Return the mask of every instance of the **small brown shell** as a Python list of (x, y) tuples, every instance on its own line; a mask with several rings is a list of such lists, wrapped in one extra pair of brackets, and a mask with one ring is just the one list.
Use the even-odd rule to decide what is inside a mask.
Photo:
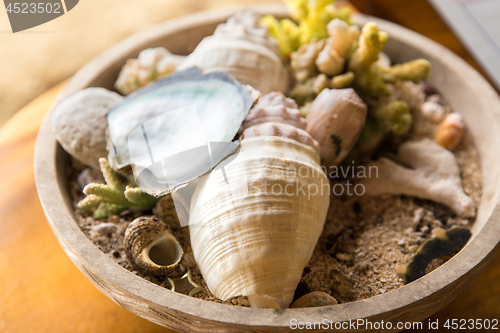
[(253, 126), (268, 122), (272, 122), (286, 124), (302, 129), (305, 129), (307, 122), (301, 115), (296, 102), (292, 99), (285, 96), (279, 92), (272, 92), (259, 98), (257, 104), (250, 110), (246, 119), (240, 129), (240, 135), (246, 129)]
[(460, 114), (456, 113), (452, 113), (447, 116), (440, 125), (437, 131), (435, 141), (436, 139), (436, 143), (450, 150), (454, 149), (461, 141), (465, 134), (465, 125), (462, 118)]
[(325, 306), (334, 305), (339, 304), (335, 298), (324, 292), (318, 291), (314, 291), (304, 295), (291, 304), (290, 308), (318, 307)]
[(172, 273), (178, 266), (183, 256), (183, 251), (181, 246), (175, 237), (171, 234), (168, 225), (156, 217), (152, 216), (141, 216), (130, 223), (125, 232), (124, 239), (124, 246), (126, 254), (129, 260), (147, 273), (155, 275), (166, 275)]
[(307, 132), (303, 130), (290, 125), (283, 124), (277, 123), (264, 123), (259, 125), (253, 126), (245, 130), (243, 134), (243, 139), (262, 136), (273, 136), (291, 139), (298, 141), (300, 143), (307, 145), (311, 147), (319, 154), (319, 146), (318, 142), (311, 137)]

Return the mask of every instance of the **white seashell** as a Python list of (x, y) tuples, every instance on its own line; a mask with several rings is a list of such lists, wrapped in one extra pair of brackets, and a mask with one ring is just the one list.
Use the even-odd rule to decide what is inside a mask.
[[(319, 164), (319, 157), (313, 149), (292, 139), (269, 136), (242, 139), (240, 153), (224, 169), (228, 179), (245, 179), (247, 181), (229, 188), (221, 172), (212, 172), (198, 186), (192, 199), (190, 225), (191, 246), (201, 272), (211, 292), (222, 301), (240, 295), (248, 296), (251, 307), (285, 308), (290, 305), (304, 268), (309, 261), (323, 228), (329, 204), (329, 192), (326, 188), (329, 183)], [(311, 189), (316, 186), (320, 189), (315, 195)], [(293, 169), (297, 172), (286, 172)]]
[(324, 89), (316, 98), (310, 108), (307, 115), (307, 125), (306, 130), (320, 145), (320, 154), (323, 164), (327, 166), (339, 165), (355, 144), (360, 134), (366, 119), (367, 110), (367, 106), (350, 87), (349, 89)]
[(423, 115), (427, 118), (435, 122), (440, 122), (445, 118), (447, 111), (447, 107), (437, 103), (438, 102), (430, 101), (426, 101), (421, 105), (420, 110)]
[(124, 95), (128, 95), (138, 89), (145, 86), (161, 77), (169, 74), (175, 71), (178, 66), (183, 62), (186, 57), (172, 54), (165, 47), (158, 47), (156, 48), (151, 48), (141, 51), (137, 59), (128, 59), (126, 63), (122, 68), (115, 84), (115, 88)]
[(106, 133), (107, 123), (106, 118), (109, 112), (123, 100), (123, 97), (116, 93), (102, 88), (88, 88), (78, 92), (62, 101), (55, 109), (51, 117), (52, 129), (57, 140), (68, 153), (81, 162), (97, 170), (100, 169), (99, 162), (99, 158), (107, 156), (106, 141)]
[(239, 133), (241, 134), (246, 129), (253, 126), (264, 123), (271, 122), (287, 124), (305, 130), (307, 121), (301, 115), (296, 102), (292, 99), (285, 96), (279, 92), (273, 92), (259, 98), (257, 103), (249, 112), (247, 117), (240, 128)]
[(274, 91), (280, 91), (286, 93), (288, 89), (288, 73), (281, 59), (275, 40), (267, 35), (267, 28), (259, 24), (259, 16), (252, 12), (241, 12), (229, 19), (227, 23), (219, 25), (214, 34), (203, 39), (196, 48), (176, 70), (181, 71), (193, 67), (198, 67), (205, 73), (219, 71), (226, 72), (241, 83), (249, 85), (264, 94)]
[(287, 138), (295, 140), (300, 143), (305, 144), (313, 148), (319, 156), (320, 151), (320, 147), (318, 142), (311, 137), (307, 132), (299, 128), (286, 124), (269, 122), (250, 127), (243, 132), (243, 139), (262, 136), (270, 136)]

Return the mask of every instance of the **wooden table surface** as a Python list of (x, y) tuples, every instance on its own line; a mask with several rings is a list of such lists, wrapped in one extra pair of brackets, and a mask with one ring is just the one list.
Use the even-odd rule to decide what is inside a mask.
[[(58, 244), (47, 223), (40, 205), (34, 184), (33, 165), (33, 153), (37, 130), (46, 111), (63, 84), (60, 84), (39, 97), (24, 108), (0, 130), (0, 224), (0, 332), (11, 333), (44, 333), (71, 332), (75, 333), (108, 332), (172, 332), (135, 316), (114, 303), (98, 291), (74, 266)], [(426, 35), (451, 49), (477, 68), (471, 57), (425, 0), (351, 0), (353, 4), (362, 12), (387, 19)], [(456, 298), (454, 302), (433, 316), (431, 320), (439, 320), (441, 328), (447, 319), (500, 319), (500, 258), (499, 254), (470, 288)]]

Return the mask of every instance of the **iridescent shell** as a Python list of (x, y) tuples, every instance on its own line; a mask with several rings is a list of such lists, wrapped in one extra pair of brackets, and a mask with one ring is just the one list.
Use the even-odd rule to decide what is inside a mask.
[(236, 148), (237, 144), (231, 143), (241, 125), (258, 96), (257, 92), (250, 87), (240, 84), (225, 73), (202, 74), (200, 70), (194, 68), (186, 71), (173, 74), (131, 94), (108, 114), (109, 133), (108, 138), (109, 159), (115, 169), (120, 169), (131, 165), (139, 186), (148, 193), (154, 195), (163, 195), (211, 170), (215, 165)]

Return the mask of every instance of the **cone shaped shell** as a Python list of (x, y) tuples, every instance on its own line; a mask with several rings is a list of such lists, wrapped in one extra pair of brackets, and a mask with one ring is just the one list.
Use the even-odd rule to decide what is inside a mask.
[(252, 304), (252, 299), (271, 301), (258, 303), (284, 308), (289, 307), (303, 270), (312, 254), (323, 228), (329, 204), (329, 183), (319, 165), (319, 158), (314, 149), (292, 139), (268, 136), (242, 139), (240, 153), (224, 167), (229, 186), (225, 181), (223, 173), (214, 171), (198, 185), (192, 200), (190, 220), (191, 245), (198, 265), (209, 288), (214, 295), (223, 300), (239, 295), (247, 295)]

